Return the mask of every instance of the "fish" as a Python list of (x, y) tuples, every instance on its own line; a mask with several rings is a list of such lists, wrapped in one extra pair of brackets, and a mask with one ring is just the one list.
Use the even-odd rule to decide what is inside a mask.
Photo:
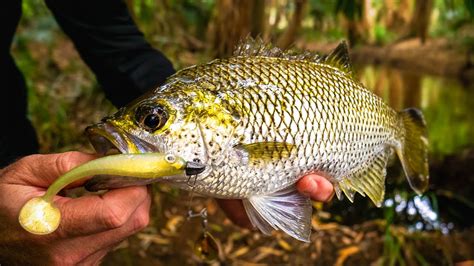
[[(164, 177), (159, 179), (176, 187), (214, 198), (241, 199), (251, 223), (263, 233), (269, 235), (274, 230), (280, 230), (294, 238), (304, 242), (310, 242), (312, 206), (310, 199), (296, 191), (295, 184), (303, 176), (313, 173), (324, 175), (332, 184), (339, 200), (345, 196), (352, 202), (356, 193), (369, 197), (376, 206), (381, 206), (384, 199), (387, 161), (396, 154), (412, 189), (420, 195), (427, 189), (429, 182), (428, 159), (428, 140), (426, 123), (420, 110), (413, 108), (396, 111), (355, 79), (346, 43), (342, 42), (326, 56), (307, 51), (284, 50), (258, 39), (247, 38), (239, 44), (231, 57), (220, 59), (182, 69), (166, 80), (164, 84), (150, 91), (95, 125), (88, 127), (86, 132), (97, 152), (102, 153), (115, 149), (122, 153), (172, 152), (188, 161), (205, 165), (205, 170), (191, 177)], [(136, 180), (118, 177), (94, 177), (86, 185), (89, 190), (105, 189), (111, 183), (114, 187), (153, 183), (158, 180)]]

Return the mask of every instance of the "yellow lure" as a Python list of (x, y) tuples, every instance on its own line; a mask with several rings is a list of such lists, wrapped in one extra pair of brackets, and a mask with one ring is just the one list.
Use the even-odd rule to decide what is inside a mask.
[(157, 178), (176, 175), (185, 174), (187, 163), (183, 158), (175, 156), (171, 154), (151, 153), (143, 153), (141, 154), (117, 154), (99, 158), (85, 163), (71, 170), (60, 177), (51, 185), (43, 196), (30, 199), (22, 208), (19, 215), (19, 221), (21, 226), (27, 231), (33, 234), (42, 235), (53, 233), (58, 227), (61, 219), (61, 214), (58, 208), (54, 206), (53, 199), (56, 194), (68, 185), (85, 177), (96, 175), (110, 175), (125, 176), (141, 178)]

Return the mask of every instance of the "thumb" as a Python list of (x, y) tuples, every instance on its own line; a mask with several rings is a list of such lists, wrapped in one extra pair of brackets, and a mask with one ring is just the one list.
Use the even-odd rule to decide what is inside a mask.
[(60, 176), (75, 167), (86, 162), (97, 158), (95, 155), (74, 151), (69, 152), (53, 154), (44, 154), (46, 155), (39, 154), (28, 156), (23, 158), (12, 165), (8, 168), (15, 168), (17, 174), (13, 183), (18, 183), (20, 182), (24, 185), (42, 187), (46, 188)]

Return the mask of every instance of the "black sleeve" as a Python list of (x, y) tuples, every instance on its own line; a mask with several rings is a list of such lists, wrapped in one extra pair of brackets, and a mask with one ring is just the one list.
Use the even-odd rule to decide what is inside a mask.
[(126, 5), (123, 0), (75, 0), (71, 1), (61, 0), (45, 0), (48, 6), (63, 30), (73, 41), (82, 58), (95, 74), (99, 83), (103, 88), (109, 100), (118, 107), (123, 106), (146, 91), (159, 85), (174, 72), (171, 62), (161, 53), (150, 46), (132, 19)]

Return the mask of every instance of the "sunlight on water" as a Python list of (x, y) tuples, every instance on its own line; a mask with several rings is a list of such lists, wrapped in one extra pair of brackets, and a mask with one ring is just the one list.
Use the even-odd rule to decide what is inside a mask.
[[(408, 225), (408, 229), (412, 231), (433, 230), (439, 230), (442, 234), (447, 234), (454, 228), (454, 224), (451, 222), (442, 222), (436, 210), (434, 209), (430, 199), (426, 196), (415, 196), (409, 199), (398, 193), (392, 198), (387, 198), (384, 202), (384, 207), (395, 207), (395, 212), (400, 215), (407, 215), (409, 220), (413, 220), (414, 222)], [(416, 219), (417, 215), (422, 219)]]

